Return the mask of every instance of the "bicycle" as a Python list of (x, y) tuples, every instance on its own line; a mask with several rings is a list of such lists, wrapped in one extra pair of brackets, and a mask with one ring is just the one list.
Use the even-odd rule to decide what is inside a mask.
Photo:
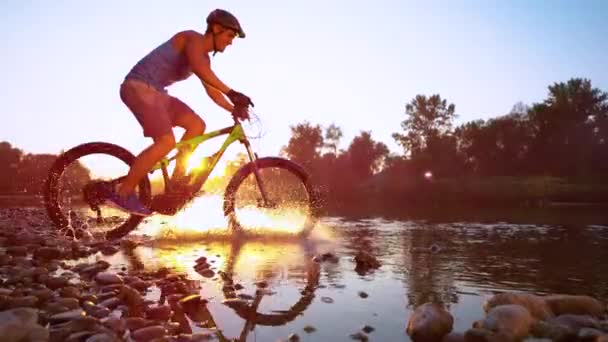
[[(232, 234), (236, 235), (246, 232), (237, 215), (239, 209), (252, 207), (268, 210), (279, 208), (280, 203), (269, 196), (269, 188), (283, 192), (286, 185), (281, 176), (288, 175), (292, 176), (291, 183), (300, 187), (307, 197), (302, 201), (306, 217), (300, 236), (307, 236), (314, 226), (319, 208), (318, 197), (306, 170), (295, 162), (281, 157), (267, 157), (259, 158), (253, 151), (239, 119), (233, 115), (234, 125), (203, 134), (185, 141), (178, 142), (171, 152), (176, 151), (174, 155), (169, 158), (170, 153), (156, 164), (149, 172), (162, 171), (163, 192), (152, 198), (150, 180), (147, 174), (139, 183), (137, 189), (141, 202), (159, 214), (174, 215), (186, 206), (202, 188), (228, 147), (237, 141), (244, 145), (249, 161), (234, 173), (225, 189), (223, 201), (223, 210)], [(107, 142), (89, 142), (74, 147), (59, 155), (51, 167), (44, 188), (44, 201), (48, 215), (57, 228), (72, 238), (82, 236), (82, 230), (74, 229), (71, 223), (76, 217), (75, 211), (70, 209), (65, 213), (61, 199), (62, 187), (60, 180), (69, 165), (83, 157), (95, 154), (102, 154), (112, 156), (130, 166), (136, 157), (129, 151), (118, 145)], [(168, 174), (168, 168), (176, 159), (178, 150), (189, 144), (191, 154), (206, 141), (224, 135), (228, 135), (220, 148), (209, 157), (203, 157), (198, 167), (186, 173), (190, 180), (185, 191), (172, 192), (172, 183)], [(82, 199), (85, 205), (97, 214), (96, 223), (107, 223), (102, 216), (100, 207), (104, 202), (101, 187), (105, 183), (117, 184), (127, 175), (113, 179), (88, 181), (82, 188)], [(131, 215), (126, 221), (121, 223), (110, 220), (110, 224), (117, 223), (104, 233), (106, 239), (118, 239), (133, 231), (143, 220), (143, 216)], [(242, 189), (245, 191), (243, 207), (237, 207), (237, 192)], [(253, 175), (253, 184), (244, 183)], [(272, 170), (267, 176), (262, 174), (262, 170)], [(68, 199), (68, 206), (73, 202)]]

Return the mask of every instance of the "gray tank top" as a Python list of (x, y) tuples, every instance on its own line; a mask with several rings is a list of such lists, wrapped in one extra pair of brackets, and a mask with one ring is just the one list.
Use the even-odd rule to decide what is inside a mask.
[(153, 50), (140, 60), (130, 71), (125, 78), (125, 80), (132, 79), (142, 81), (150, 85), (160, 91), (166, 91), (166, 87), (178, 81), (184, 80), (191, 76), (192, 72), (189, 66), (186, 56), (175, 50), (170, 39)]

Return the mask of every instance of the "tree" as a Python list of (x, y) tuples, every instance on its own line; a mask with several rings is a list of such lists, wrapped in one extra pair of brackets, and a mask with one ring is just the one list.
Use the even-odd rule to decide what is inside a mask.
[(324, 145), (324, 141), (321, 128), (319, 125), (312, 126), (309, 122), (305, 122), (295, 125), (297, 126), (290, 126), (292, 135), (287, 145), (282, 149), (282, 153), (290, 159), (307, 167), (310, 167), (314, 161), (320, 157), (320, 150)]
[(388, 148), (384, 143), (374, 141), (371, 137), (371, 131), (362, 131), (359, 135), (354, 138), (346, 152), (355, 175), (359, 178), (359, 181), (363, 181), (371, 177), (375, 173), (379, 171), (382, 166), (385, 159), (389, 152)]
[(329, 127), (326, 128), (325, 135), (324, 140), (325, 138), (325, 147), (331, 152), (335, 155), (337, 155), (337, 149), (339, 142), (343, 135), (342, 131), (339, 127), (332, 123)]
[(452, 130), (452, 122), (456, 117), (454, 104), (448, 104), (445, 99), (441, 99), (440, 95), (436, 94), (429, 97), (422, 95), (417, 95), (410, 103), (406, 104), (406, 111), (407, 119), (401, 122), (401, 126), (405, 134), (397, 133), (393, 133), (393, 139), (404, 148), (405, 154), (413, 158), (426, 149), (428, 141), (434, 137), (440, 136)]
[(530, 118), (535, 130), (535, 138), (533, 146), (534, 165), (537, 172), (567, 177), (572, 176), (583, 176), (589, 174), (592, 168), (592, 152), (601, 139), (596, 133), (599, 129), (598, 123), (608, 115), (608, 94), (592, 86), (591, 81), (586, 79), (574, 78), (565, 83), (555, 83), (548, 87), (549, 91), (547, 99), (541, 103), (535, 104), (530, 111)]
[(10, 143), (4, 141), (0, 143), (0, 193), (7, 193), (15, 191), (15, 181), (19, 168), (19, 164), (23, 155), (21, 150), (13, 147)]

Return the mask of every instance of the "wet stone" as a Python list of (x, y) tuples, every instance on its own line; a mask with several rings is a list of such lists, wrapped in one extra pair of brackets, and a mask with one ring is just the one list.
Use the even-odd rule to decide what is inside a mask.
[(266, 288), (268, 285), (269, 284), (265, 281), (260, 281), (255, 283), (256, 287), (261, 288)]
[(164, 321), (168, 320), (171, 316), (172, 311), (171, 310), (170, 306), (166, 305), (161, 306), (149, 308), (146, 311), (146, 318), (154, 320), (160, 320)]
[(36, 307), (36, 306), (38, 302), (39, 301), (37, 297), (33, 296), (24, 296), (20, 297), (12, 298), (9, 301), (9, 308), (26, 307)]
[(90, 310), (87, 310), (87, 312), (90, 316), (98, 318), (102, 318), (107, 317), (110, 313), (110, 309), (98, 305), (94, 305)]
[(374, 331), (375, 329), (372, 327), (368, 325), (365, 325), (360, 329), (367, 334), (368, 334)]
[(131, 337), (136, 341), (149, 341), (154, 339), (159, 338), (165, 337), (166, 333), (166, 329), (162, 326), (158, 325), (153, 325), (155, 326), (150, 326), (136, 330), (131, 333)]
[(51, 276), (46, 280), (46, 285), (49, 289), (54, 290), (67, 286), (69, 283), (69, 279), (68, 279), (64, 277), (57, 277)]
[(34, 251), (33, 256), (36, 259), (50, 260), (54, 259), (58, 259), (62, 257), (62, 252), (59, 248), (53, 247), (39, 247)]
[(307, 333), (311, 333), (316, 331), (316, 328), (312, 326), (308, 325), (307, 325), (302, 329)]
[(321, 296), (321, 301), (325, 303), (330, 303), (328, 304), (334, 303), (334, 300), (332, 298), (328, 297), (324, 297), (326, 296), (322, 297)]
[(116, 297), (111, 297), (113, 298), (109, 298), (103, 301), (98, 304), (99, 306), (104, 307), (109, 309), (113, 309), (120, 305), (121, 303), (120, 299)]
[(74, 298), (57, 298), (53, 301), (55, 302), (70, 309), (76, 309), (80, 307), (80, 303), (79, 303), (78, 299)]
[(86, 339), (85, 342), (112, 342), (117, 340), (113, 337), (105, 333), (99, 333), (94, 335), (93, 335)]
[(62, 297), (71, 298), (80, 298), (81, 294), (81, 290), (74, 286), (66, 286), (60, 290), (60, 294)]
[(352, 334), (351, 333), (350, 338), (354, 340), (363, 341), (368, 341), (368, 337), (364, 334), (360, 332), (356, 332), (358, 333)]
[(139, 317), (129, 317), (125, 319), (126, 326), (128, 330), (134, 331), (142, 328), (146, 326), (148, 321), (143, 318)]
[(106, 285), (109, 284), (122, 284), (123, 282), (122, 278), (116, 274), (111, 272), (100, 272), (95, 276), (95, 280), (100, 284)]
[(57, 314), (51, 316), (48, 320), (52, 323), (66, 322), (65, 321), (75, 320), (83, 317), (86, 316), (86, 312), (80, 309), (77, 309), (73, 310)]
[(362, 291), (358, 292), (359, 297), (363, 298), (367, 298), (369, 296), (366, 292)]
[(100, 250), (103, 255), (112, 255), (118, 252), (118, 248), (115, 247), (111, 245), (106, 245), (108, 246), (103, 246)]
[(293, 333), (288, 336), (288, 341), (291, 342), (298, 342), (300, 341), (300, 337), (297, 334)]

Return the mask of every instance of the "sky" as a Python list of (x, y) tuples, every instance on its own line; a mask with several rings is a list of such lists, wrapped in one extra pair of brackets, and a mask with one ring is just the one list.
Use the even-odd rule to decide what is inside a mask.
[[(391, 136), (393, 132), (401, 132), (400, 122), (405, 119), (405, 104), (417, 95), (439, 94), (456, 107), (456, 124), (505, 115), (518, 102), (529, 104), (545, 100), (548, 85), (575, 77), (589, 78), (596, 87), (608, 92), (608, 2), (601, 0), (418, 1), (392, 0), (361, 1), (357, 0), (258, 1), (142, 0), (108, 0), (101, 2), (70, 0), (7, 0), (0, 2), (0, 40), (3, 44), (0, 60), (0, 114), (4, 120), (0, 128), (0, 141), (7, 141), (28, 153), (55, 153), (85, 142), (106, 141), (121, 145), (136, 154), (151, 143), (118, 95), (120, 83), (134, 64), (151, 50), (181, 30), (193, 29), (204, 33), (206, 15), (215, 8), (226, 8), (238, 17), (247, 35), (246, 39), (238, 39), (223, 53), (212, 57), (212, 70), (229, 86), (250, 96), (255, 104), (254, 111), (261, 121), (245, 128), (253, 135), (265, 133), (253, 143), (259, 155), (277, 155), (290, 137), (290, 126), (306, 121), (326, 127), (334, 122), (345, 133), (339, 148), (343, 148), (362, 131), (371, 131), (372, 138), (385, 143), (393, 153), (403, 152)], [(230, 125), (231, 117), (208, 98), (195, 75), (188, 79), (169, 88), (169, 92), (191, 106), (205, 120), (209, 131)]]

